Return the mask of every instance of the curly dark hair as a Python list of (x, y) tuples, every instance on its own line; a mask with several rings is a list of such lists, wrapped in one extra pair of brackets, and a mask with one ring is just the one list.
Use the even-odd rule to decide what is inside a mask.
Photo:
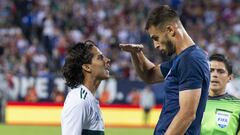
[(62, 72), (64, 77), (66, 81), (66, 85), (71, 88), (75, 88), (82, 84), (84, 79), (84, 75), (82, 71), (82, 65), (85, 64), (91, 64), (93, 56), (92, 52), (91, 54), (91, 48), (92, 50), (93, 46), (96, 46), (94, 42), (89, 40), (88, 40), (83, 43), (81, 42), (74, 45), (69, 48), (68, 49), (67, 54), (65, 58), (65, 63), (62, 69)]

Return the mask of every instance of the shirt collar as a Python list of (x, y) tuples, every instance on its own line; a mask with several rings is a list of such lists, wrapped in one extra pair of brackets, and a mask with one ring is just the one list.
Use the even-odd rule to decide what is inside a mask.
[(94, 99), (97, 104), (99, 104), (99, 102), (89, 89), (84, 85), (83, 84), (79, 87), (82, 88), (87, 91), (87, 92), (90, 96), (93, 100)]
[(208, 96), (208, 99), (222, 99), (229, 95), (230, 94), (224, 93), (223, 95), (213, 96)]

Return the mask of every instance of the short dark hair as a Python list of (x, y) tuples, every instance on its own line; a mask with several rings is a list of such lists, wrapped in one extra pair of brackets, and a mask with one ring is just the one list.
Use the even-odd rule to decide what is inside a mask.
[(228, 75), (231, 75), (232, 73), (232, 64), (230, 60), (225, 56), (222, 54), (215, 54), (211, 55), (209, 59), (210, 61), (214, 61), (223, 62), (228, 72)]
[(83, 43), (81, 42), (74, 45), (69, 48), (68, 49), (67, 54), (65, 58), (65, 63), (62, 69), (62, 72), (64, 77), (66, 81), (66, 85), (71, 88), (75, 88), (84, 82), (84, 75), (82, 71), (82, 65), (85, 64), (91, 64), (93, 56), (93, 55), (91, 52), (93, 46), (96, 46), (94, 42), (89, 40), (88, 40)]
[(147, 31), (151, 26), (160, 27), (162, 25), (167, 24), (165, 23), (171, 21), (176, 20), (180, 20), (179, 17), (176, 12), (167, 5), (161, 5), (157, 7), (151, 11), (148, 17), (145, 28)]

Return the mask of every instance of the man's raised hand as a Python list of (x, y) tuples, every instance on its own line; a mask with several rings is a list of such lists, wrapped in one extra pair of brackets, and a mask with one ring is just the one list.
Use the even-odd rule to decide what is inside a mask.
[(142, 44), (120, 44), (119, 47), (124, 51), (132, 53), (136, 53), (142, 51), (144, 47), (143, 46)]

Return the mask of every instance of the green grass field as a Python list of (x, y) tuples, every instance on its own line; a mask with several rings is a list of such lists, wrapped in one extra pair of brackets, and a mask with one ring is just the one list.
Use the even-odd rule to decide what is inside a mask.
[[(61, 128), (58, 126), (18, 126), (2, 125), (1, 123), (0, 128), (0, 135), (61, 135)], [(106, 128), (105, 133), (105, 135), (152, 135), (154, 129), (150, 128)]]

